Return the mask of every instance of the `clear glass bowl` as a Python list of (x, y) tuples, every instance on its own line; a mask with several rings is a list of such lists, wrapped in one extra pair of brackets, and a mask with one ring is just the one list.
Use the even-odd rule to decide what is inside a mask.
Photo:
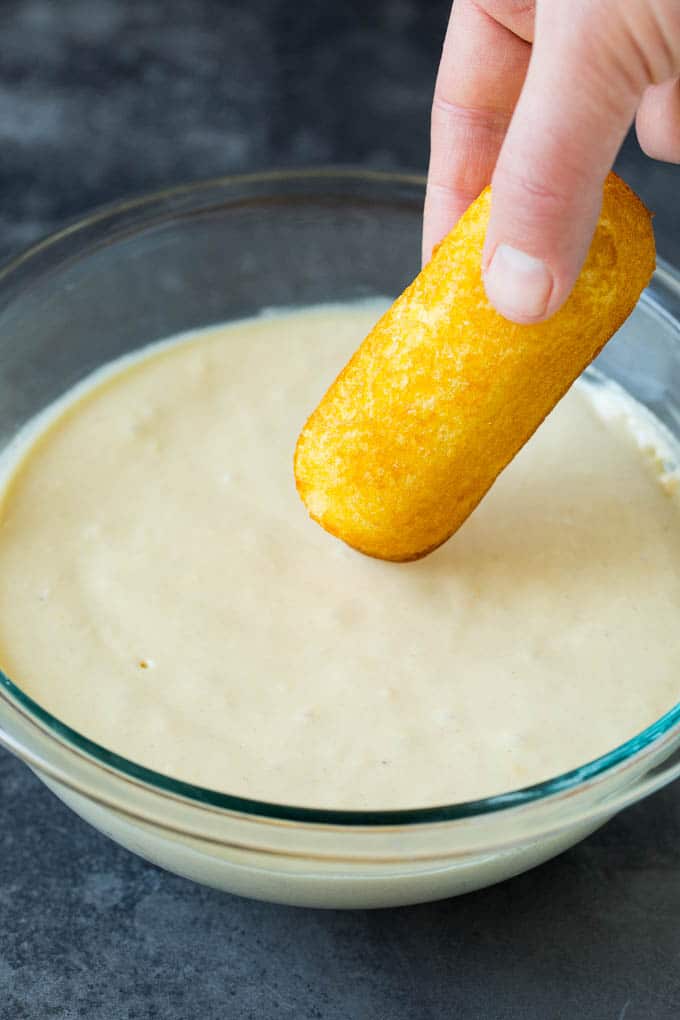
[[(70, 387), (105, 362), (168, 335), (256, 313), (264, 308), (398, 293), (417, 271), (423, 188), (421, 177), (330, 169), (233, 177), (170, 190), (101, 210), (30, 249), (0, 272), (0, 447), (4, 446), (24, 423)], [(0, 674), (0, 743), (23, 759), (76, 812), (129, 849), (177, 873), (229, 891), (294, 904), (338, 907), (395, 905), (429, 900), (478, 888), (530, 868), (578, 841), (621, 809), (680, 775), (680, 706), (604, 757), (536, 786), (473, 802), (394, 812), (329, 811), (251, 801), (176, 781), (115, 755), (78, 734), (39, 707), (5, 676)], [(680, 437), (680, 276), (662, 264), (632, 317), (598, 360), (598, 368), (625, 387)]]

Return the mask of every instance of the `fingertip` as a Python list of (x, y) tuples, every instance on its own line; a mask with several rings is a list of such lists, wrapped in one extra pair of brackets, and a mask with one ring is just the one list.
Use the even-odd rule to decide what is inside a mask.
[(505, 318), (519, 324), (538, 323), (550, 315), (554, 288), (554, 276), (544, 261), (508, 244), (498, 244), (482, 275), (487, 297), (496, 310)]
[(421, 258), (421, 268), (427, 265), (431, 259), (436, 241), (432, 240), (433, 234), (426, 224), (423, 229)]
[(430, 179), (427, 189), (424, 211), (422, 243), (422, 261), (423, 265), (427, 264), (431, 259), (434, 249), (454, 227), (467, 206), (468, 201), (464, 199), (452, 189), (433, 183)]
[(491, 214), (483, 254), (482, 269), (486, 291), (490, 302), (504, 317), (519, 324), (538, 323), (551, 317), (568, 298), (587, 254), (602, 203), (602, 183), (598, 180), (582, 180), (572, 187), (562, 187), (548, 174), (514, 174), (500, 168), (493, 179)]
[(433, 222), (433, 217), (430, 198), (428, 193), (426, 200), (423, 220), (421, 260), (421, 267), (424, 267), (431, 259), (433, 249), (438, 240), (436, 222)]
[(636, 132), (640, 146), (649, 158), (671, 163), (680, 163), (680, 77), (657, 85), (649, 87), (644, 94), (636, 115)]

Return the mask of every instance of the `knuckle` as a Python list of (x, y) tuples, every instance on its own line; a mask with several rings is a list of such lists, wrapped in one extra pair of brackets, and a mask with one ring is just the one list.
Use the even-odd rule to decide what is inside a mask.
[(434, 177), (431, 173), (428, 178), (427, 188), (428, 198), (435, 201), (440, 200), (442, 205), (449, 205), (453, 203), (464, 208), (477, 198), (480, 191), (479, 187), (470, 186), (466, 187), (453, 180), (448, 180), (444, 177)]
[(494, 20), (522, 38), (529, 39), (533, 34), (533, 27), (536, 10), (536, 0), (474, 0), (477, 7)]
[(505, 112), (491, 108), (471, 106), (458, 104), (449, 100), (441, 93), (436, 90), (432, 106), (432, 115), (433, 121), (442, 120), (448, 124), (471, 130), (482, 130), (498, 132), (505, 131), (510, 116)]
[(543, 215), (551, 215), (562, 210), (569, 205), (573, 194), (573, 188), (559, 187), (556, 182), (525, 170), (515, 170), (499, 167), (492, 183), (498, 190), (502, 190), (512, 201), (523, 205), (530, 204), (537, 210), (543, 210)]
[(598, 22), (599, 35), (602, 47), (611, 62), (620, 72), (621, 78), (639, 93), (647, 86), (665, 81), (680, 70), (680, 4), (675, 0), (645, 0), (620, 6), (615, 12), (616, 17), (609, 20), (609, 24)]
[(660, 81), (671, 77), (680, 71), (680, 4), (675, 0), (653, 0), (651, 10), (660, 59), (660, 63), (664, 63), (666, 67), (659, 67)]

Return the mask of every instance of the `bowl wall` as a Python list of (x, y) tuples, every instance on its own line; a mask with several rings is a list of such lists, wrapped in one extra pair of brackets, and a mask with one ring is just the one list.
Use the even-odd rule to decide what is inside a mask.
[[(175, 190), (102, 211), (37, 246), (0, 273), (0, 449), (33, 416), (100, 365), (163, 337), (279, 307), (398, 294), (418, 270), (423, 189), (421, 178), (386, 174), (314, 171), (233, 178)], [(37, 712), (8, 682), (0, 685), (0, 741), (27, 761), (61, 798), (95, 826), (135, 852), (178, 873), (227, 890), (284, 902), (323, 906), (384, 906), (421, 901), (471, 890), (523, 871), (573, 844), (627, 804), (642, 797), (680, 773), (680, 711), (602, 761), (540, 787), (477, 803), (394, 815), (310, 812), (257, 805), (186, 788), (101, 752)], [(624, 386), (680, 437), (680, 287), (676, 274), (663, 266), (633, 315), (598, 360), (598, 368)]]

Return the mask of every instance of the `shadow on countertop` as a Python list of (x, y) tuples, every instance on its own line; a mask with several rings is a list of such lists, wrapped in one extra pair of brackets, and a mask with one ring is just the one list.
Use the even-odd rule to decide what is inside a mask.
[(580, 845), (551, 862), (503, 884), (462, 897), (414, 907), (374, 911), (319, 911), (279, 906), (228, 896), (165, 873), (112, 844), (66, 809), (22, 766), (4, 754), (0, 759), (0, 802), (4, 816), (0, 839), (0, 987), (1, 1020), (55, 1017), (119, 1020), (147, 1017), (180, 1018), (314, 1017), (335, 1020), (357, 1017), (415, 1020), (442, 1017), (555, 1020), (587, 1017), (635, 1020), (676, 1020), (680, 1012), (680, 799), (673, 787), (626, 811)]

